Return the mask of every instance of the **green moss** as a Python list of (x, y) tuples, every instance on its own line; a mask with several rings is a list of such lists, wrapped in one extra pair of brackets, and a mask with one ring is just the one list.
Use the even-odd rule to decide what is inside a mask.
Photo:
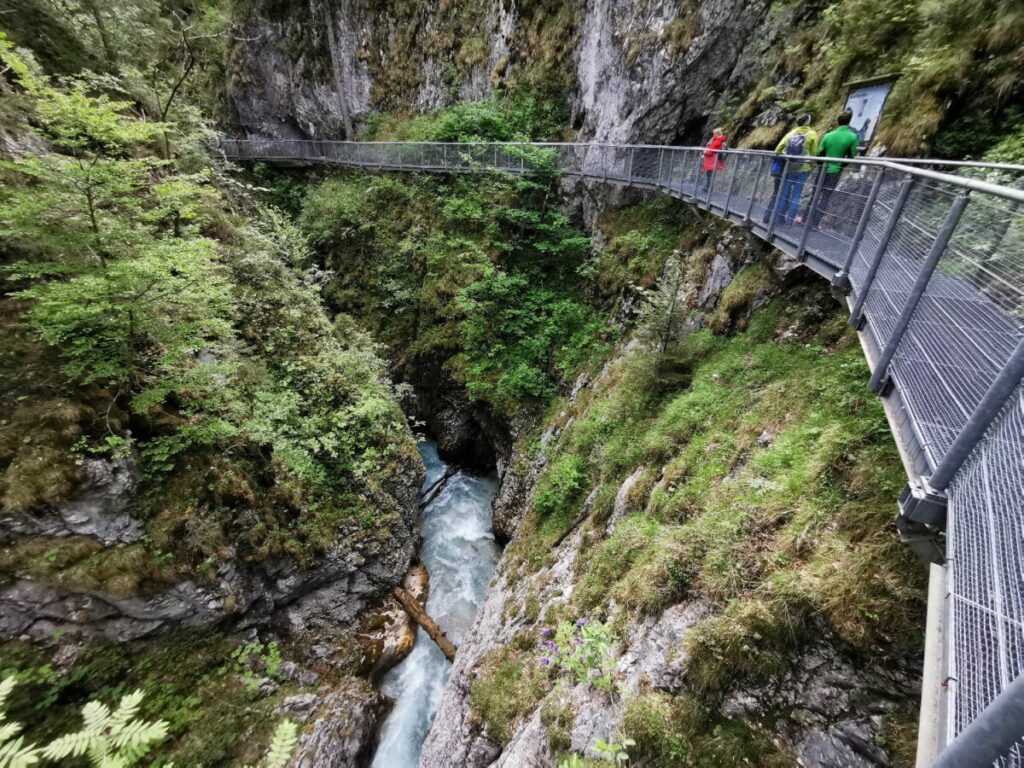
[(712, 768), (730, 768), (741, 765), (760, 766), (764, 768), (781, 768), (795, 764), (794, 756), (778, 748), (767, 735), (759, 731), (757, 724), (738, 719), (723, 719), (711, 716), (699, 701), (685, 694), (674, 697), (661, 692), (650, 692), (633, 698), (626, 703), (622, 727), (623, 735), (637, 743), (630, 751), (631, 760), (667, 768), (697, 765)]
[(508, 648), (502, 648), (488, 653), (478, 664), (474, 672), (475, 676), (470, 688), (470, 704), (473, 718), (487, 730), (488, 734), (502, 745), (507, 744), (517, 722), (534, 710), (539, 702), (550, 688), (549, 680), (531, 655)]
[(570, 697), (566, 695), (564, 691), (557, 689), (550, 693), (541, 705), (540, 714), (541, 723), (545, 727), (549, 746), (552, 752), (556, 754), (567, 751), (570, 746), (570, 734), (575, 717)]
[[(694, 374), (687, 390), (662, 395), (647, 385), (652, 366), (637, 363), (639, 352), (623, 359), (573, 404), (557, 406), (571, 422), (550, 450), (551, 483), (571, 466), (575, 476), (587, 478), (575, 499), (598, 483), (600, 499), (581, 528), (586, 536), (580, 550), (571, 609), (578, 614), (599, 611), (614, 599), (622, 623), (641, 613), (657, 613), (690, 594), (708, 595), (718, 607), (686, 638), (692, 686), (715, 695), (749, 679), (767, 680), (781, 674), (806, 640), (810, 616), (823, 617), (840, 640), (866, 652), (907, 653), (919, 648), (924, 581), (917, 565), (890, 528), (891, 506), (904, 475), (879, 402), (864, 391), (868, 373), (855, 338), (818, 286), (796, 286), (751, 314), (749, 305), (770, 286), (768, 272), (757, 268), (742, 273), (722, 301), (723, 324), (746, 326), (733, 336), (717, 336), (706, 330), (690, 335), (682, 347)], [(553, 535), (536, 509), (526, 519), (508, 555), (523, 574), (545, 565)], [(638, 468), (644, 469), (628, 498), (629, 514), (606, 536), (605, 521), (618, 488)], [(757, 441), (765, 430), (772, 436), (767, 446)]]
[(722, 333), (734, 327), (741, 329), (745, 328), (752, 304), (758, 298), (771, 296), (777, 288), (776, 284), (769, 268), (762, 263), (747, 268), (739, 272), (724, 290), (714, 311), (708, 319), (708, 326), (716, 333)]
[(596, 285), (609, 300), (618, 299), (624, 287), (631, 284), (644, 288), (650, 288), (660, 276), (669, 255), (684, 244), (696, 222), (691, 208), (669, 196), (657, 196), (648, 201), (620, 209), (606, 210), (599, 215), (596, 224), (607, 240), (607, 245), (599, 254), (594, 264)]
[(769, 602), (763, 599), (736, 599), (731, 601), (723, 612), (697, 624), (686, 637), (685, 645), (689, 660), (689, 682), (696, 691), (720, 691), (735, 679), (756, 679), (762, 681), (778, 675), (787, 669), (804, 629), (803, 616), (794, 612), (791, 604), (783, 601)]

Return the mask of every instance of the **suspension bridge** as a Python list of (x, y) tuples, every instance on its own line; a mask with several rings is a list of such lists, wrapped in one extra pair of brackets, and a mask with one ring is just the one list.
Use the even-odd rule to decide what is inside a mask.
[[(814, 158), (781, 157), (763, 151), (721, 150), (716, 157), (725, 167), (704, 173), (705, 148), (577, 143), (456, 143), (222, 139), (217, 146), (228, 160), (291, 164), (324, 164), (386, 171), (554, 173), (661, 191), (741, 226), (829, 280), (845, 301), (871, 371), (869, 386), (881, 397), (909, 479), (898, 501), (897, 526), (904, 540), (931, 567), (918, 766), (1024, 766), (1024, 385), (1024, 165), (877, 159), (835, 160), (842, 168), (836, 176)], [(801, 209), (785, 197), (793, 185), (806, 180)]]

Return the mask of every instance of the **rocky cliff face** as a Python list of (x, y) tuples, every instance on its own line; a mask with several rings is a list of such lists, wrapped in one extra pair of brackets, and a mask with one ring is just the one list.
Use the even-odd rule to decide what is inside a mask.
[[(219, 565), (215, 577), (201, 583), (190, 579), (135, 595), (125, 596), (55, 584), (9, 573), (0, 591), (0, 639), (48, 640), (56, 632), (69, 638), (102, 638), (115, 642), (134, 640), (175, 628), (194, 628), (235, 625), (241, 628), (273, 624), (291, 633), (350, 625), (367, 604), (402, 581), (418, 546), (418, 502), (422, 468), (410, 464), (377, 500), (381, 513), (391, 524), (368, 531), (356, 521), (350, 521), (331, 550), (305, 568), (286, 557), (266, 562), (247, 562), (228, 557)], [(108, 548), (133, 544), (143, 538), (143, 524), (126, 511), (136, 489), (136, 471), (128, 461), (91, 460), (86, 464), (82, 485), (61, 504), (29, 514), (7, 512), (0, 516), (0, 543), (9, 546), (23, 536), (96, 539)]]
[[(434, 6), (420, 2), (386, 5), (350, 0), (314, 0), (275, 11), (260, 3), (250, 4), (238, 20), (237, 40), (229, 58), (229, 97), (237, 129), (252, 136), (286, 138), (341, 138), (353, 136), (373, 114), (387, 110), (422, 112), (435, 110), (456, 101), (483, 99), (498, 87), (543, 74), (542, 81), (565, 93), (580, 139), (613, 142), (675, 143), (700, 141), (714, 118), (742, 101), (764, 73), (763, 53), (777, 46), (793, 19), (768, 14), (768, 4), (721, 0), (699, 3), (658, 0), (647, 3), (617, 3), (610, 0), (571, 0), (550, 4), (513, 4), (495, 0), (438, 13)], [(778, 121), (778, 113), (768, 109), (752, 123)]]

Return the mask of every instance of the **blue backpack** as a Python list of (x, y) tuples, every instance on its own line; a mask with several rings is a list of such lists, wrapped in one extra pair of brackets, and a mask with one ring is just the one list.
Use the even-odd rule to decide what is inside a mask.
[(802, 133), (794, 133), (788, 140), (784, 149), (785, 154), (792, 156), (801, 156), (805, 154), (806, 134)]

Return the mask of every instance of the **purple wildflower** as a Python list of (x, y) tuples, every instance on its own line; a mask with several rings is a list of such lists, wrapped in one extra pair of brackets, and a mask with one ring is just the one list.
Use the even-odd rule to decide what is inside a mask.
[(551, 633), (551, 629), (546, 627), (540, 629), (540, 635), (546, 637), (550, 635)]
[(586, 619), (581, 618), (576, 621), (576, 625), (577, 627), (581, 627), (586, 626), (588, 622), (587, 621)]
[(541, 657), (539, 660), (540, 664), (545, 665), (545, 666), (550, 664), (550, 659), (547, 657)]

